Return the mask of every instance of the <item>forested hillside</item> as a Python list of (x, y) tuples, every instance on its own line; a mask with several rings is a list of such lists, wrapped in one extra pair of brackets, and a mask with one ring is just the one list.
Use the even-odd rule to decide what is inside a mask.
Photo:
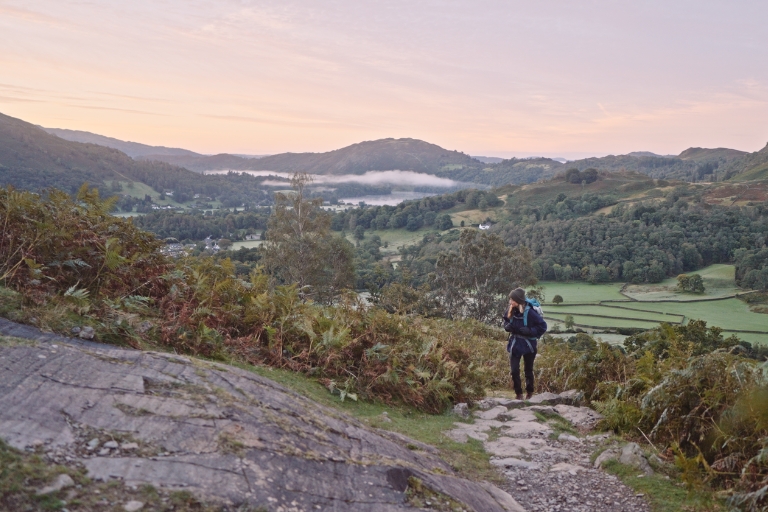
[(201, 176), (184, 168), (157, 161), (136, 161), (118, 150), (95, 144), (72, 142), (48, 133), (42, 129), (24, 121), (0, 114), (0, 185), (11, 185), (20, 189), (40, 191), (51, 186), (74, 194), (84, 182), (95, 186), (105, 195), (109, 192), (119, 192), (121, 188), (113, 186), (112, 182), (142, 182), (158, 192), (173, 191), (177, 202), (191, 201), (195, 194), (216, 198), (224, 202), (238, 205), (249, 202), (256, 204), (270, 203), (271, 197), (260, 184), (264, 179), (245, 175), (219, 176)]
[[(372, 207), (337, 213), (332, 222), (333, 228), (353, 233), (364, 253), (359, 266), (360, 286), (379, 287), (407, 274), (414, 284), (426, 283), (434, 270), (440, 253), (456, 251), (459, 236), (446, 229), (465, 227), (457, 222), (458, 218), (492, 219), (491, 233), (499, 235), (509, 247), (524, 246), (531, 250), (536, 277), (543, 280), (566, 281), (653, 283), (715, 263), (736, 263), (738, 283), (749, 288), (768, 289), (768, 270), (765, 252), (768, 230), (768, 205), (763, 192), (754, 194), (754, 200), (735, 202), (743, 192), (728, 184), (687, 184), (681, 181), (651, 180), (640, 173), (596, 173), (594, 181), (573, 183), (564, 176), (546, 182), (519, 187), (507, 186), (488, 191), (466, 191), (402, 203), (396, 207)], [(379, 252), (384, 234), (400, 228), (425, 234), (417, 244), (401, 247), (397, 268), (390, 267)], [(758, 192), (763, 187), (756, 185), (750, 188)]]
[(220, 169), (249, 170), (267, 170), (279, 172), (292, 172), (299, 171), (311, 174), (360, 174), (374, 170), (411, 170), (417, 172), (435, 174), (446, 167), (457, 166), (482, 167), (484, 164), (463, 153), (447, 150), (433, 144), (414, 139), (390, 139), (363, 142), (325, 153), (285, 153), (257, 159), (240, 158), (229, 155), (219, 155), (194, 159), (185, 157), (163, 157), (164, 161), (175, 163), (197, 171)]
[(46, 132), (57, 136), (68, 141), (95, 144), (116, 149), (126, 154), (132, 158), (147, 155), (173, 155), (204, 156), (199, 154), (185, 149), (160, 146), (153, 146), (135, 142), (125, 141), (85, 131), (55, 128), (50, 128), (40, 127)]

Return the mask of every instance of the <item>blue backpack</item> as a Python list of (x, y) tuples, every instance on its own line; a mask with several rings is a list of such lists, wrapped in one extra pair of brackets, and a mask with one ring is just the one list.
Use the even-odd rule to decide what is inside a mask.
[(544, 314), (542, 308), (538, 300), (534, 298), (530, 299), (526, 298), (526, 306), (524, 310), (523, 316), (524, 326), (528, 327), (528, 322), (527, 322), (529, 310), (534, 309), (539, 315), (542, 319)]

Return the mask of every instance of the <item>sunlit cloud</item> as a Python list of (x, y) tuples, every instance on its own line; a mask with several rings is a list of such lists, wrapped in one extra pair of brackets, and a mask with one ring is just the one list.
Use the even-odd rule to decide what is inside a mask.
[(632, 4), (600, 0), (586, 4), (563, 0), (538, 4), (519, 0), (354, 2), (346, 0), (318, 3), (305, 0), (201, 1), (72, 2), (0, 0), (0, 112), (43, 125), (85, 130), (149, 144), (184, 147), (203, 153), (223, 152), (261, 154), (332, 150), (358, 141), (389, 137), (414, 137), (468, 153), (492, 156), (604, 154), (644, 150), (675, 154), (690, 146), (727, 146), (745, 150), (759, 149), (768, 139), (768, 67), (760, 65), (768, 55), (768, 35), (761, 24), (768, 16), (768, 4), (760, 2), (733, 4), (652, 1)]

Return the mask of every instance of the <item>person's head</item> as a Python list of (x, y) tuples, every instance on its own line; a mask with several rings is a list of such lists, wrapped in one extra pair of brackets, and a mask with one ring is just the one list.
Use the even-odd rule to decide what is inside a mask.
[(518, 307), (521, 306), (525, 303), (525, 290), (519, 287), (514, 289), (514, 290), (510, 292), (508, 297), (511, 305)]

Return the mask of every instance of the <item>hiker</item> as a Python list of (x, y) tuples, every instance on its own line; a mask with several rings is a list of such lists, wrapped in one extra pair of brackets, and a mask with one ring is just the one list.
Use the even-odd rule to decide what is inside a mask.
[(510, 361), (511, 374), (516, 395), (516, 399), (523, 400), (523, 395), (520, 374), (520, 358), (524, 360), (524, 370), (526, 385), (526, 399), (530, 399), (534, 390), (534, 381), (533, 366), (537, 351), (538, 338), (546, 332), (547, 325), (543, 318), (539, 303), (534, 299), (526, 299), (525, 292), (522, 288), (515, 288), (509, 295), (509, 306), (506, 313), (502, 318), (505, 331), (510, 333), (507, 345)]

